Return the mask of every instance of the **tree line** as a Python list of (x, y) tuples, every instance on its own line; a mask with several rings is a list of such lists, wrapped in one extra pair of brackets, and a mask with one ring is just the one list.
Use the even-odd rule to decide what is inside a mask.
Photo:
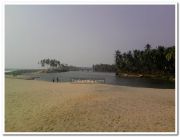
[(39, 65), (40, 63), (41, 67), (46, 67), (47, 69), (46, 73), (47, 72), (58, 72), (73, 71), (78, 71), (82, 69), (81, 67), (78, 67), (62, 63), (58, 60), (54, 59), (49, 59), (50, 58), (46, 59), (43, 59), (38, 62)]
[(115, 72), (116, 70), (116, 66), (112, 64), (113, 65), (107, 64), (95, 64), (97, 65), (93, 65), (93, 71), (100, 72)]
[(41, 67), (47, 67), (48, 68), (48, 72), (56, 72), (54, 71), (61, 72), (68, 71), (69, 69), (68, 65), (66, 64), (61, 63), (59, 60), (53, 59), (48, 59), (50, 58), (46, 59), (43, 59), (38, 62), (39, 65), (40, 63)]
[(144, 50), (135, 50), (122, 53), (119, 50), (115, 51), (115, 55), (116, 73), (117, 75), (124, 72), (128, 73), (129, 72), (137, 73), (152, 74), (169, 74), (174, 75), (175, 73), (175, 46), (169, 47), (158, 46), (158, 47), (153, 49), (152, 50), (151, 45), (147, 44)]
[(50, 68), (57, 68), (61, 66), (61, 65), (60, 61), (59, 61), (55, 59), (51, 59), (47, 58), (49, 59), (44, 59), (40, 60), (40, 62), (38, 62), (39, 65), (40, 63), (42, 67), (45, 67), (46, 66)]
[[(115, 50), (115, 64), (109, 65), (111, 64), (97, 64), (92, 66), (93, 71), (102, 72), (114, 72), (118, 75), (122, 73), (131, 73), (152, 74), (159, 74), (170, 75), (175, 76), (175, 46), (169, 47), (159, 46), (155, 48), (151, 48), (151, 44), (147, 44), (144, 50), (138, 50), (128, 51), (123, 53), (119, 50)], [(41, 64), (42, 67), (46, 67), (52, 70), (58, 70), (59, 72), (66, 71), (74, 70), (77, 71), (82, 69), (80, 67), (70, 66), (66, 65), (68, 64), (64, 64), (59, 61), (55, 59), (41, 59), (38, 64)]]

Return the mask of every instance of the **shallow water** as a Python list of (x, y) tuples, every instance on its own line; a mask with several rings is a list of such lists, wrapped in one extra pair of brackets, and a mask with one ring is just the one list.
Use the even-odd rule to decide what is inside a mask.
[(157, 80), (146, 78), (130, 78), (126, 77), (120, 78), (115, 75), (115, 73), (94, 72), (73, 71), (68, 71), (70, 72), (54, 73), (50, 73), (42, 74), (39, 79), (38, 77), (37, 80), (50, 81), (52, 81), (54, 78), (55, 82), (58, 76), (59, 83), (60, 82), (71, 82), (73, 78), (74, 79), (87, 79), (104, 80), (105, 82), (105, 84), (109, 84), (125, 86), (142, 87), (156, 88), (171, 89), (175, 88), (175, 84), (176, 83), (163, 80)]

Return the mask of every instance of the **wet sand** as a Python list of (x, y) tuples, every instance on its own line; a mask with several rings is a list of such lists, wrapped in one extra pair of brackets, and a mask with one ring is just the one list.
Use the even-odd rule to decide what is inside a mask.
[(5, 132), (26, 132), (24, 131), (32, 132), (74, 132), (78, 131), (87, 132), (109, 132), (113, 131), (118, 132), (162, 132), (175, 132), (175, 89), (161, 89), (145, 88), (133, 87), (119, 86), (100, 84), (89, 84), (55, 83), (40, 81), (5, 78)]

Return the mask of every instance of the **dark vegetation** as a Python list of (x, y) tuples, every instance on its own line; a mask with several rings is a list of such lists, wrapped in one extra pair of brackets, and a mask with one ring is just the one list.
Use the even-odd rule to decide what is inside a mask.
[(60, 61), (53, 59), (44, 59), (39, 62), (38, 63), (39, 65), (40, 63), (42, 67), (44, 67), (49, 68), (47, 70), (48, 72), (52, 71), (55, 72), (59, 72), (68, 71), (68, 69), (66, 64), (61, 64)]
[(151, 45), (147, 44), (144, 50), (135, 50), (122, 53), (118, 50), (116, 51), (115, 56), (116, 70), (116, 74), (120, 76), (122, 73), (135, 74), (143, 74), (143, 76), (147, 77), (160, 78), (174, 80), (175, 76), (175, 46), (169, 47), (166, 48), (162, 46), (158, 46), (157, 48), (153, 49), (152, 50)]
[(40, 61), (39, 60), (38, 64), (41, 64), (42, 67), (46, 67), (47, 68), (43, 71), (48, 73), (55, 72), (59, 72), (74, 71), (84, 70), (87, 68), (72, 66), (73, 65), (64, 64), (59, 61), (55, 59), (44, 59)]
[(98, 72), (116, 72), (116, 66), (115, 65), (103, 64), (95, 64), (97, 65), (93, 65), (93, 71)]
[(44, 59), (39, 62), (38, 63), (39, 65), (40, 63), (42, 67), (46, 67), (48, 69), (44, 70), (44, 71), (48, 73), (53, 72), (64, 72), (72, 70), (77, 70), (77, 68), (73, 66), (69, 66), (66, 64), (61, 63), (59, 60), (53, 59)]

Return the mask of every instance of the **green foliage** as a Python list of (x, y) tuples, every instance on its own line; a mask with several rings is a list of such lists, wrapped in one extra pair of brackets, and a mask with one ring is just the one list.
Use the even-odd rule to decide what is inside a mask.
[(93, 65), (93, 71), (102, 72), (115, 72), (116, 70), (116, 66), (115, 65), (103, 64), (95, 64), (97, 65)]
[(117, 74), (123, 72), (145, 73), (148, 74), (158, 74), (156, 73), (163, 74), (175, 74), (175, 46), (166, 48), (162, 46), (159, 46), (155, 49), (151, 49), (151, 45), (148, 44), (145, 46), (145, 50), (138, 50), (130, 51), (123, 53), (122, 54), (119, 50), (115, 51), (115, 62), (117, 70), (116, 72)]
[(41, 60), (39, 64), (41, 64), (42, 68), (43, 67), (47, 66), (53, 68), (57, 68), (61, 66), (60, 61), (53, 59), (45, 59)]
[(55, 59), (51, 59), (47, 58), (49, 59), (43, 59), (39, 62), (37, 63), (39, 64), (43, 67), (47, 67), (48, 68), (47, 72), (64, 72), (69, 70), (69, 69), (68, 65), (60, 63), (61, 62)]

